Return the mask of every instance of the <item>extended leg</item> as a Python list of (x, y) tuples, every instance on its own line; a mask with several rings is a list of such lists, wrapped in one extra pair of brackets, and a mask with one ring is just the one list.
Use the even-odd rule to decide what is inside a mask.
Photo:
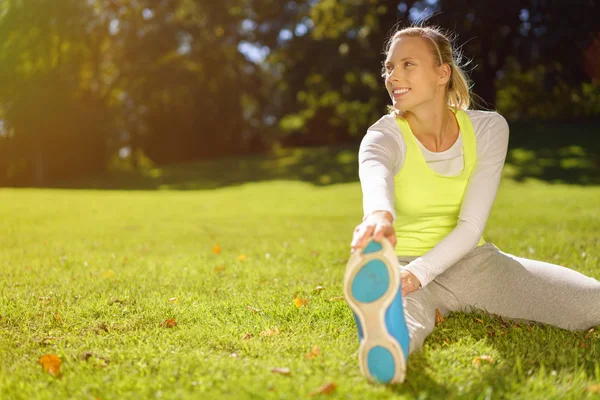
[(535, 321), (571, 330), (583, 330), (600, 324), (600, 282), (571, 269), (550, 263), (517, 257), (501, 251), (489, 243), (449, 269), (437, 278), (449, 285), (458, 299), (462, 309), (480, 309), (509, 318)]

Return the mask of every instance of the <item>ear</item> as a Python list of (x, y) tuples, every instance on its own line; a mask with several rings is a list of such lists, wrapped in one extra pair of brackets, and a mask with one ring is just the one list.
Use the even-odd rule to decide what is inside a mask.
[(446, 85), (450, 80), (452, 71), (451, 70), (451, 66), (450, 68), (449, 64), (445, 63), (438, 67), (438, 84), (441, 86)]

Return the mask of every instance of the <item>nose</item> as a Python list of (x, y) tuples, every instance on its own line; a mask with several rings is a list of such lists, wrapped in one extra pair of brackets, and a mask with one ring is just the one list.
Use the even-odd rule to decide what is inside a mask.
[(400, 79), (400, 72), (398, 68), (394, 68), (390, 74), (388, 75), (387, 80), (391, 83), (397, 83)]

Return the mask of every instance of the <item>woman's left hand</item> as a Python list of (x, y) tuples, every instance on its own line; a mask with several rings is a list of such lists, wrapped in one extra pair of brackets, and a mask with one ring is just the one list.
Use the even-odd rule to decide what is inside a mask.
[(404, 297), (420, 288), (420, 281), (415, 275), (408, 271), (402, 269), (401, 274), (401, 280), (402, 296)]

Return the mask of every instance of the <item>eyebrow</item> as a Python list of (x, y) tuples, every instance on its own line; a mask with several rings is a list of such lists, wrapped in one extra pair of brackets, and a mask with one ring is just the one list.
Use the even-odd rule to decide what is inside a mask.
[[(405, 57), (400, 60), (401, 62), (405, 61), (409, 59), (416, 59), (413, 57)], [(391, 61), (390, 60), (386, 60), (385, 63), (386, 64), (391, 63)]]

